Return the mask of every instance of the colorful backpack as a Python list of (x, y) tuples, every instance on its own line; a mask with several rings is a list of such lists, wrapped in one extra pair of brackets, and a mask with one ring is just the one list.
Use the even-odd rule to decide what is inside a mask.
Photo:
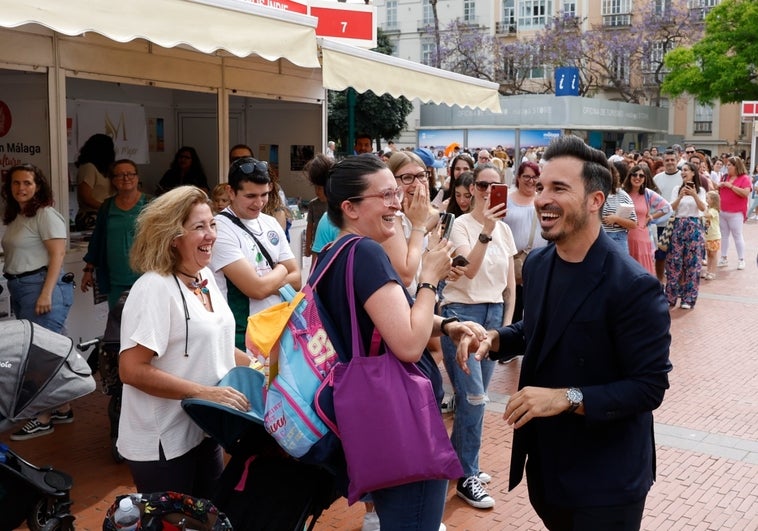
[(316, 391), (340, 359), (327, 331), (331, 325), (323, 322), (318, 310), (318, 298), (314, 290), (324, 274), (343, 250), (350, 247), (350, 260), (354, 255), (355, 244), (360, 238), (344, 238), (318, 276), (312, 275), (301, 291), (296, 293), (289, 284), (280, 290), (284, 302), (257, 313), (249, 317), (246, 335), (246, 346), (255, 356), (268, 362), (267, 388), (265, 398), (264, 426), (281, 447), (290, 455), (308, 463), (325, 464), (340, 448), (339, 442), (317, 413), (314, 402)]

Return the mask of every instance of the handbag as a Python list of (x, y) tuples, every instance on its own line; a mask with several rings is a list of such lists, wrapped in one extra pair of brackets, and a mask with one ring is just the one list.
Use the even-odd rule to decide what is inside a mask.
[[(351, 316), (353, 358), (350, 362), (337, 364), (332, 373), (335, 419), (345, 454), (349, 481), (347, 502), (351, 505), (368, 492), (418, 481), (434, 479), (459, 479), (463, 474), (463, 469), (449, 439), (430, 381), (415, 364), (402, 362), (387, 348), (378, 332), (374, 330), (370, 353), (365, 355), (358, 327), (355, 306), (354, 286), (350, 284), (347, 289)], [(380, 346), (384, 346), (384, 352), (380, 354)]]
[(662, 232), (659, 236), (657, 245), (658, 249), (664, 252), (668, 251), (670, 243), (674, 228), (674, 223), (676, 218), (673, 214), (669, 219), (664, 228)]

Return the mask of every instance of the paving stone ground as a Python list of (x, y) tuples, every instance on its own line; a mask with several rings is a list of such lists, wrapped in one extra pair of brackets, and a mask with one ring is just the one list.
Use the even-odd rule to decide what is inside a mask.
[[(731, 266), (720, 270), (715, 281), (703, 281), (697, 305), (693, 310), (672, 309), (671, 386), (661, 407), (655, 412), (658, 474), (647, 500), (642, 527), (646, 531), (671, 530), (725, 530), (743, 531), (758, 530), (758, 311), (758, 224), (745, 224), (747, 269), (738, 272), (733, 243), (730, 258)], [(52, 465), (73, 475), (75, 484), (72, 493), (77, 530), (92, 531), (101, 529), (104, 512), (118, 494), (135, 490), (125, 465), (115, 465), (109, 456), (105, 397), (97, 391), (75, 403), (76, 422), (58, 426), (53, 435), (22, 442), (9, 442), (13, 449), (32, 463)], [(544, 530), (528, 501), (525, 484), (508, 493), (507, 481), (512, 431), (501, 418), (508, 395), (516, 389), (520, 360), (497, 367), (490, 389), (491, 401), (487, 408), (480, 464), (494, 478), (488, 489), (497, 502), (494, 510), (473, 510), (456, 496), (452, 485), (449, 491), (444, 521), (449, 530)], [(316, 530), (360, 530), (364, 508), (360, 503), (348, 508), (346, 500), (339, 500), (319, 519)], [(0, 441), (8, 443), (8, 433), (0, 435)]]

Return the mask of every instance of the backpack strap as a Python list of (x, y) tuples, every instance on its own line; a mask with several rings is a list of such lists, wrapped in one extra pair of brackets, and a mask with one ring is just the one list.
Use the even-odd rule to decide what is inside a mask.
[[(310, 287), (315, 290), (317, 285), (326, 272), (332, 265), (341, 252), (351, 243), (357, 243), (362, 237), (355, 235), (352, 235), (344, 237), (333, 245), (334, 250), (331, 256), (318, 273), (317, 274), (318, 265), (312, 272), (307, 282)], [(347, 274), (352, 280), (352, 261), (350, 261)], [(354, 249), (355, 245), (352, 246)]]

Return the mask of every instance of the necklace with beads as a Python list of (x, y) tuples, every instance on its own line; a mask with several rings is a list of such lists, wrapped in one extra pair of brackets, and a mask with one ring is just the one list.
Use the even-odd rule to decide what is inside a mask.
[(204, 307), (207, 309), (210, 303), (209, 292), (207, 287), (208, 281), (207, 279), (202, 279), (202, 277), (189, 274), (177, 269), (177, 273), (192, 280), (188, 281), (185, 284), (195, 295), (199, 297)]

